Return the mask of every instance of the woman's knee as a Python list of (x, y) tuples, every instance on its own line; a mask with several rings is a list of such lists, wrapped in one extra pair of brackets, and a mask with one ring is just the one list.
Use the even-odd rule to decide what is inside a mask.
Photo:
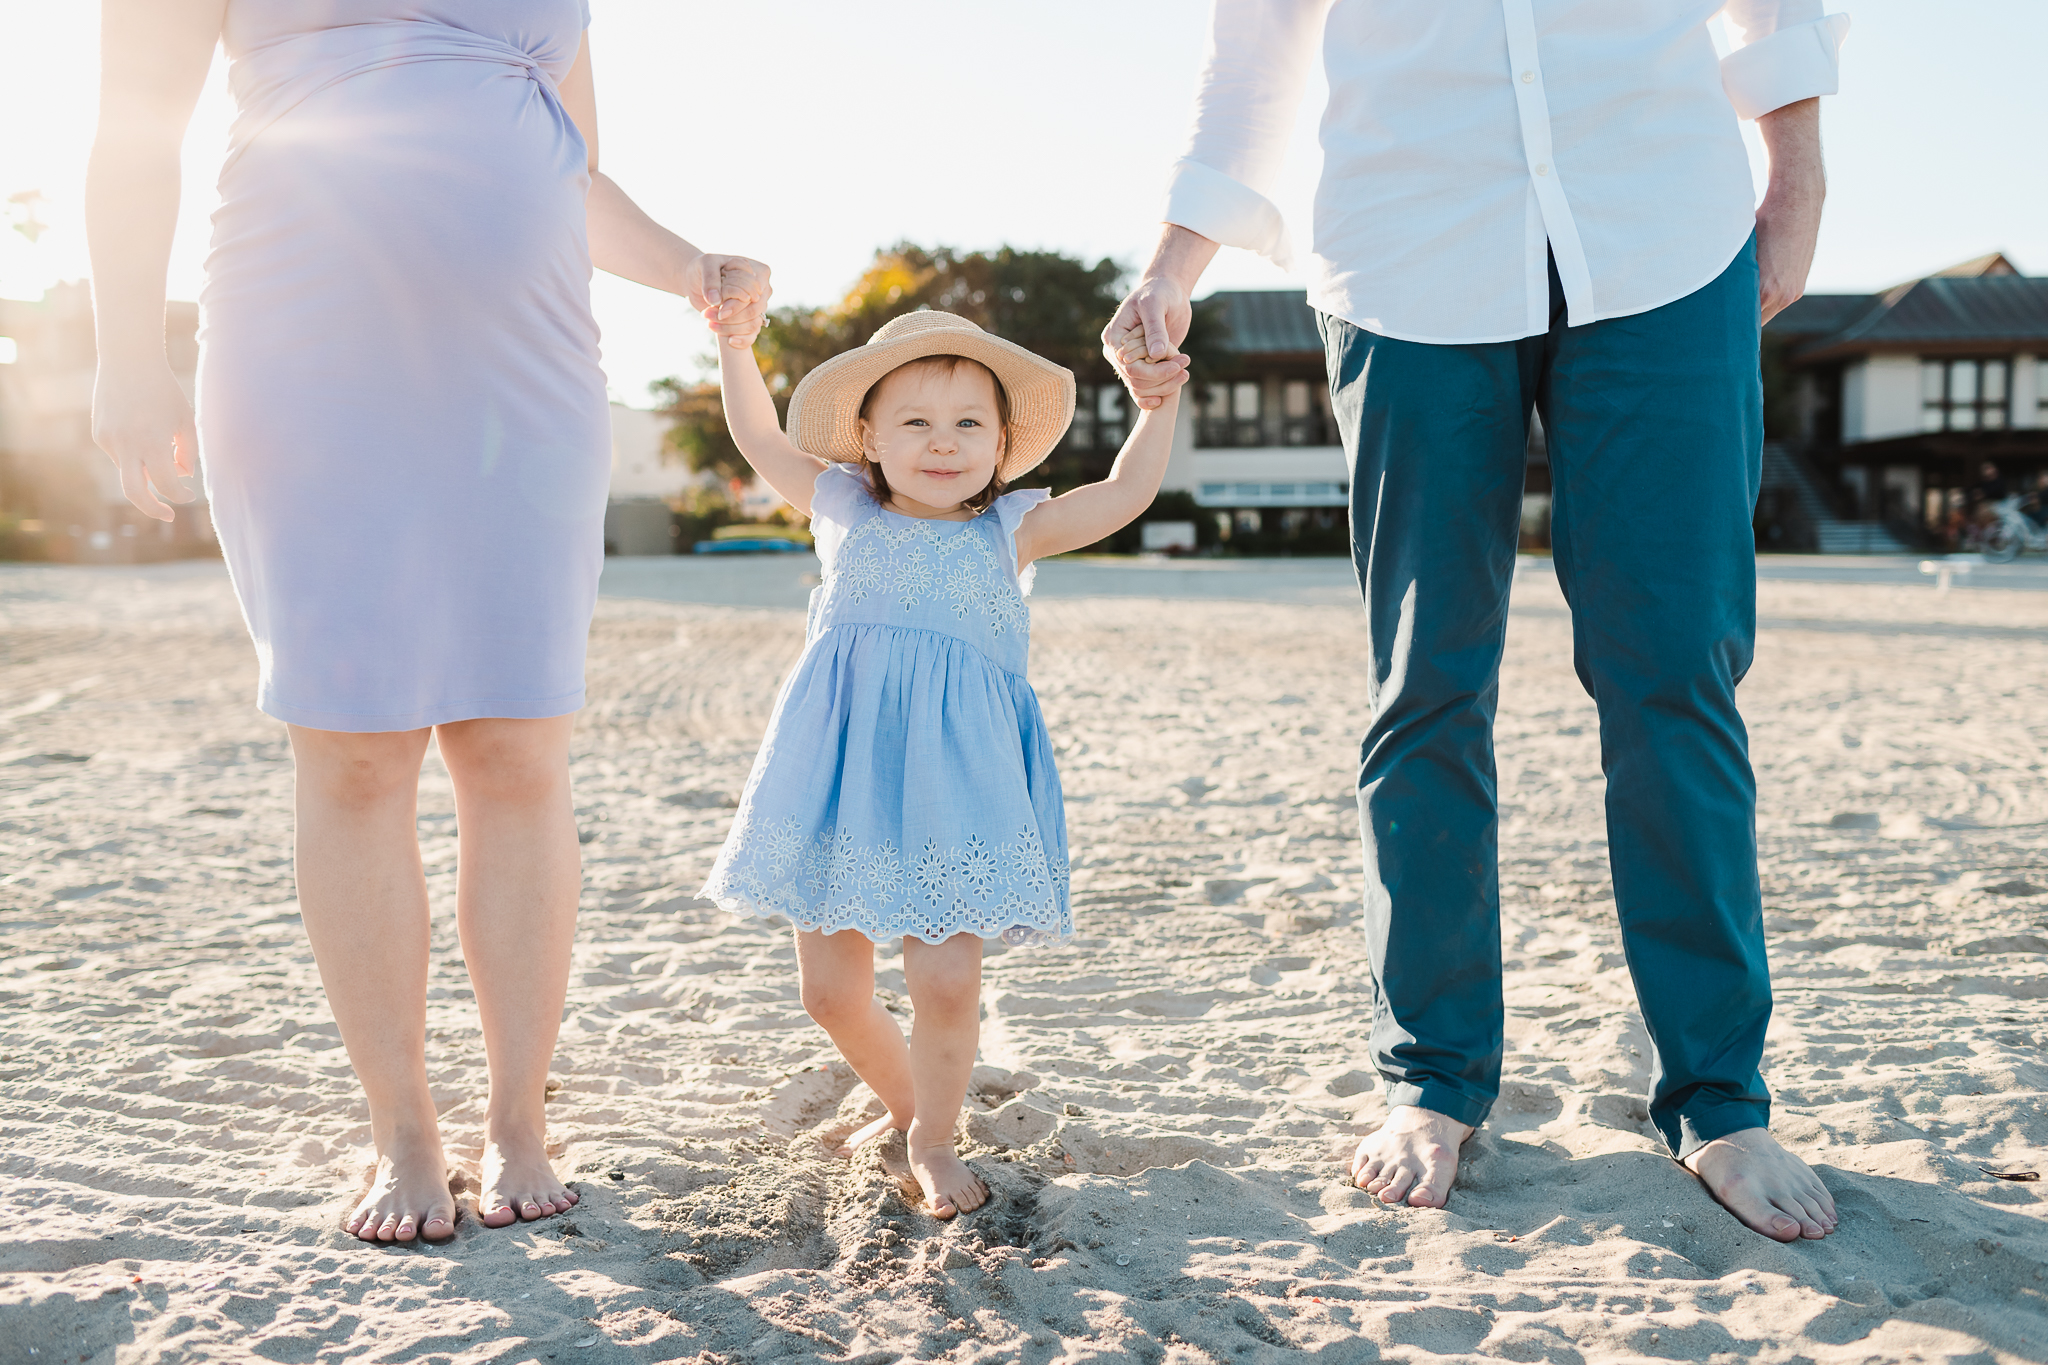
[(552, 799), (567, 788), (567, 726), (551, 721), (493, 720), (464, 721), (439, 727), (437, 733), (443, 759), (449, 769), (460, 800), (520, 804)]
[(297, 781), (301, 790), (327, 803), (355, 810), (370, 810), (398, 802), (410, 802), (416, 792), (426, 739), (425, 731), (360, 734), (293, 728), (292, 737)]

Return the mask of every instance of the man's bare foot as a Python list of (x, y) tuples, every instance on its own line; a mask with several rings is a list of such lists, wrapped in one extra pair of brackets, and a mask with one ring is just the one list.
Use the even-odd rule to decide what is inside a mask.
[(1759, 1127), (1739, 1131), (1709, 1142), (1694, 1151), (1682, 1164), (1699, 1178), (1711, 1196), (1748, 1228), (1780, 1242), (1822, 1238), (1837, 1228), (1838, 1220), (1831, 1196), (1811, 1167), (1784, 1149), (1767, 1129)]
[(1388, 1206), (1404, 1202), (1412, 1207), (1443, 1208), (1456, 1173), (1459, 1147), (1475, 1130), (1441, 1113), (1406, 1104), (1394, 1108), (1379, 1129), (1360, 1140), (1350, 1165), (1351, 1182)]
[(988, 1198), (988, 1188), (959, 1157), (951, 1144), (926, 1148), (909, 1148), (909, 1164), (923, 1191), (927, 1205), (934, 1217), (944, 1220), (978, 1209)]
[(343, 1225), (345, 1231), (367, 1242), (446, 1241), (454, 1235), (456, 1207), (449, 1188), (447, 1167), (437, 1137), (393, 1141), (390, 1154), (380, 1154), (370, 1186)]
[(547, 1158), (542, 1139), (530, 1136), (487, 1141), (481, 1164), (482, 1185), (478, 1200), (479, 1218), (486, 1227), (506, 1227), (516, 1221), (530, 1221), (566, 1211), (579, 1202), (579, 1196), (560, 1182)]
[(907, 1131), (908, 1123), (897, 1119), (893, 1114), (885, 1112), (881, 1117), (871, 1121), (848, 1135), (833, 1150), (834, 1155), (844, 1158), (851, 1158), (860, 1147), (892, 1130)]

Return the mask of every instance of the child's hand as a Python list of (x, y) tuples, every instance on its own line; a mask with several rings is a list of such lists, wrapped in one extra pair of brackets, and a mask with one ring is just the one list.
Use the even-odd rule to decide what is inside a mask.
[(751, 346), (763, 323), (768, 300), (772, 295), (769, 267), (748, 257), (705, 253), (693, 264), (686, 293), (713, 332), (726, 338), (729, 345), (741, 350)]

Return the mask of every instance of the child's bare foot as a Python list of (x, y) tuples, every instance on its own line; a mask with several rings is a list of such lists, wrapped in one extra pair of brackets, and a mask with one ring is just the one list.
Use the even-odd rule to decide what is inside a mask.
[(1837, 1214), (1830, 1194), (1812, 1169), (1780, 1145), (1767, 1129), (1759, 1127), (1740, 1131), (1709, 1142), (1694, 1151), (1682, 1164), (1699, 1178), (1712, 1197), (1749, 1229), (1782, 1242), (1822, 1238), (1837, 1228)]
[(927, 1205), (934, 1217), (944, 1221), (979, 1208), (988, 1198), (988, 1188), (959, 1157), (950, 1144), (932, 1147), (908, 1149), (909, 1164), (923, 1191)]
[(885, 1112), (881, 1117), (873, 1120), (846, 1136), (833, 1150), (834, 1155), (849, 1159), (862, 1146), (890, 1131), (907, 1131), (908, 1123), (897, 1119), (893, 1114)]
[(437, 1136), (392, 1141), (388, 1154), (380, 1154), (369, 1189), (343, 1224), (344, 1230), (364, 1241), (409, 1242), (420, 1236), (430, 1242), (445, 1241), (454, 1235), (455, 1204), (449, 1189), (448, 1172)]
[(1412, 1207), (1443, 1208), (1457, 1171), (1459, 1147), (1475, 1130), (1441, 1113), (1405, 1104), (1394, 1108), (1381, 1126), (1359, 1142), (1349, 1167), (1353, 1184), (1375, 1196), (1384, 1206), (1405, 1203)]
[(546, 1156), (543, 1139), (533, 1135), (487, 1140), (481, 1164), (482, 1186), (478, 1201), (479, 1219), (485, 1226), (495, 1228), (565, 1212), (579, 1202), (579, 1195), (567, 1189), (557, 1177)]

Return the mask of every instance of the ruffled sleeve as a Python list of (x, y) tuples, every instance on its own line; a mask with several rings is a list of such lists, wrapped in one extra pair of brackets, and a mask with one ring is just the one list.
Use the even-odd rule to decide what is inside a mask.
[(1031, 594), (1037, 566), (1035, 562), (1019, 573), (1016, 568), (1018, 559), (1015, 537), (1019, 525), (1030, 511), (1052, 497), (1051, 490), (1043, 488), (1032, 488), (1004, 494), (995, 501), (993, 508), (999, 520), (1002, 541), (1008, 550), (1013, 575), (1017, 580), (1020, 594), (1027, 597)]
[(873, 499), (865, 479), (855, 466), (834, 461), (821, 471), (814, 484), (811, 515), (814, 546), (822, 564), (830, 567), (847, 533)]

